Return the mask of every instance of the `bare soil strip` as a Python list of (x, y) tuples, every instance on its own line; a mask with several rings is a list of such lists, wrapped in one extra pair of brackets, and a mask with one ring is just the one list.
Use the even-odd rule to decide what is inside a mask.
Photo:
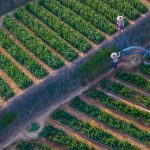
[(53, 73), (54, 72), (48, 65), (43, 62), (37, 57), (26, 48), (15, 36), (16, 35), (14, 35), (10, 32), (4, 27), (3, 28), (13, 40), (17, 45), (18, 45), (25, 51), (36, 61), (44, 68), (50, 73)]
[(149, 9), (150, 11), (150, 1), (148, 0), (139, 0), (146, 5)]
[(59, 122), (51, 119), (49, 119), (49, 123), (53, 125), (57, 128), (62, 130), (67, 134), (70, 136), (71, 136), (77, 139), (77, 140), (82, 142), (85, 143), (90, 147), (92, 146), (93, 147), (97, 150), (109, 150), (103, 146), (99, 144), (97, 144), (97, 143), (92, 141), (87, 138), (86, 138), (80, 134), (78, 133), (77, 133), (70, 128), (63, 125)]
[(92, 126), (94, 126), (100, 128), (105, 131), (111, 134), (115, 137), (123, 141), (125, 140), (129, 142), (134, 145), (135, 145), (143, 150), (149, 150), (149, 148), (135, 139), (124, 133), (120, 131), (114, 129), (112, 130), (113, 129), (107, 126), (107, 125), (97, 121), (91, 117), (76, 110), (75, 110), (72, 108), (68, 106), (64, 108), (66, 109), (65, 110), (71, 114), (76, 116), (78, 118), (86, 122), (87, 122)]
[(2, 107), (3, 107), (5, 103), (3, 99), (0, 97), (0, 110), (1, 108)]
[(47, 140), (48, 139), (43, 138), (37, 141), (41, 144), (45, 144), (49, 146), (51, 147), (49, 148), (52, 148), (54, 150), (66, 150), (66, 148), (61, 145), (59, 145)]
[(14, 58), (8, 53), (6, 52), (8, 51), (4, 50), (1, 46), (0, 48), (0, 52), (4, 55), (10, 60), (21, 70), (32, 80), (36, 83), (38, 83), (38, 79), (28, 70), (23, 66), (14, 59), (16, 58)]
[(7, 82), (9, 85), (13, 90), (15, 94), (20, 93), (22, 91), (14, 81), (1, 69), (0, 70), (0, 75), (6, 82), (7, 80)]
[(131, 122), (137, 126), (139, 128), (143, 130), (145, 130), (149, 132), (150, 131), (150, 127), (144, 125), (140, 122), (138, 122), (132, 119), (132, 118), (125, 115), (121, 113), (117, 112), (116, 111), (109, 108), (100, 103), (100, 101), (93, 100), (90, 98), (84, 95), (82, 95), (80, 96), (82, 100), (83, 100), (89, 104), (94, 105), (100, 109), (101, 110), (107, 113), (112, 115), (117, 118), (124, 121), (128, 122), (132, 123)]
[(102, 91), (116, 99), (125, 103), (131, 106), (141, 110), (144, 111), (149, 112), (150, 114), (150, 110), (147, 109), (143, 107), (139, 104), (138, 104), (131, 100), (123, 97), (119, 95), (113, 93), (109, 91), (102, 89), (104, 88), (98, 87), (97, 86), (97, 90), (98, 90)]

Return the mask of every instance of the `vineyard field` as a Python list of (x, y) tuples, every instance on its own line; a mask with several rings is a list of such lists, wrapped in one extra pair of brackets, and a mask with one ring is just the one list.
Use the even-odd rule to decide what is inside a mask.
[[(28, 2), (24, 5), (6, 14), (0, 18), (0, 136), (0, 149), (13, 150), (150, 150), (150, 57), (141, 57), (144, 53), (135, 53), (121, 53), (125, 48), (133, 49), (133, 43), (138, 43), (140, 47), (148, 48), (150, 44), (149, 35), (147, 24), (150, 23), (150, 0), (39, 0)], [(131, 55), (141, 60), (141, 64), (134, 67), (129, 70), (125, 62), (135, 65), (138, 60), (127, 60)], [(124, 25), (123, 30), (119, 31), (118, 16), (124, 16)], [(118, 54), (118, 64), (114, 63), (111, 58), (114, 51)], [(134, 33), (138, 30), (142, 31), (138, 33)]]

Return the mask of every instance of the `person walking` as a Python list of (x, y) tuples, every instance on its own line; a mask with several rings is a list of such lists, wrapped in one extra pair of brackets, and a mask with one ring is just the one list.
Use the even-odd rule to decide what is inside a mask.
[(122, 16), (118, 16), (117, 19), (117, 27), (119, 32), (123, 31), (124, 27), (124, 17)]

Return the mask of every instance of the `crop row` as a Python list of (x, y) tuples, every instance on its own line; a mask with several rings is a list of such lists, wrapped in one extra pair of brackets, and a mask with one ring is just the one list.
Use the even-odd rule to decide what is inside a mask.
[(16, 82), (18, 86), (22, 89), (29, 87), (32, 83), (32, 80), (28, 78), (29, 77), (25, 75), (12, 61), (7, 58), (2, 54), (0, 52), (0, 68), (5, 71), (8, 75), (9, 76)]
[(134, 101), (132, 102), (136, 102), (136, 103), (149, 108), (150, 106), (150, 97), (147, 96), (133, 89), (127, 87), (120, 83), (118, 83), (111, 81), (107, 79), (103, 79), (103, 81), (102, 79), (99, 85), (103, 87), (103, 88), (112, 92), (116, 94), (127, 98), (128, 99)]
[(38, 142), (26, 141), (22, 141), (16, 145), (16, 149), (19, 150), (51, 150), (51, 149), (48, 145), (44, 144), (39, 144)]
[(64, 65), (64, 62), (62, 61), (58, 58), (43, 44), (33, 35), (22, 26), (18, 23), (17, 23), (15, 19), (9, 16), (7, 16), (4, 18), (4, 22), (3, 22), (6, 28), (16, 36), (29, 50), (44, 62), (49, 66), (54, 69), (57, 69)]
[[(116, 17), (121, 13), (117, 11), (118, 10), (113, 9), (108, 5), (98, 0), (79, 0), (80, 2), (90, 7), (95, 10), (95, 11), (99, 13), (105, 17), (109, 20), (114, 24), (116, 24)], [(125, 24), (128, 25), (128, 22), (126, 18), (125, 19)]]
[(65, 146), (68, 148), (66, 149), (73, 150), (94, 150), (94, 148), (90, 148), (84, 143), (79, 141), (72, 137), (67, 135), (65, 132), (60, 129), (58, 129), (49, 124), (49, 125), (46, 126), (41, 134), (42, 137), (46, 138), (46, 139)]
[(132, 123), (127, 122), (119, 119), (108, 113), (104, 112), (97, 107), (93, 105), (90, 105), (83, 101), (78, 97), (77, 97), (71, 102), (71, 106), (76, 109), (88, 115), (105, 124), (113, 129), (116, 129), (125, 133), (145, 143), (148, 143), (150, 139), (150, 134), (146, 131), (142, 131), (144, 130), (140, 129), (137, 127)]
[(89, 123), (83, 122), (83, 121), (68, 113), (63, 110), (58, 110), (52, 114), (53, 119), (60, 121), (63, 124), (84, 135), (84, 136), (89, 138), (92, 139), (92, 140), (105, 145), (113, 149), (122, 150), (132, 149), (133, 150), (138, 150), (138, 148), (125, 141), (122, 141), (118, 139), (110, 134), (104, 131), (99, 128), (95, 127), (92, 127)]
[(132, 73), (130, 72), (118, 71), (117, 73), (116, 71), (115, 77), (120, 79), (121, 80), (137, 86), (141, 88), (143, 88), (149, 91), (150, 91), (150, 81), (142, 76), (137, 74)]
[[(76, 13), (95, 26), (95, 27), (108, 34), (111, 35), (116, 32), (116, 28), (114, 24), (110, 23), (104, 16), (96, 12), (92, 9), (89, 7), (85, 5), (84, 5), (78, 1), (74, 0), (58, 0), (59, 2), (68, 8), (69, 8)], [(49, 0), (52, 1), (54, 0)]]
[(1, 76), (0, 78), (0, 97), (4, 99), (5, 100), (6, 100), (14, 95), (14, 92), (13, 91), (7, 83)]
[(77, 48), (81, 51), (83, 52), (87, 52), (91, 47), (91, 46), (83, 37), (83, 36), (76, 31), (74, 30), (69, 26), (61, 21), (60, 19), (53, 15), (46, 9), (37, 3), (29, 3), (26, 7), (28, 11), (29, 11), (34, 14), (34, 15), (48, 26), (63, 38)]
[(107, 3), (109, 6), (110, 4), (110, 7), (117, 10), (122, 13), (124, 13), (122, 14), (126, 16), (130, 19), (133, 20), (137, 19), (140, 15), (138, 11), (132, 6), (131, 5), (131, 4), (126, 1), (122, 0), (102, 0), (102, 2)]
[(150, 75), (150, 65), (146, 64), (141, 64), (139, 67), (139, 71), (147, 75)]
[(75, 13), (73, 12), (69, 9), (61, 5), (58, 1), (42, 0), (38, 2), (40, 3), (40, 4), (45, 7), (50, 11), (61, 19), (66, 23), (79, 32), (85, 36), (93, 42), (97, 44), (98, 44), (102, 41), (103, 41), (105, 37), (99, 32), (98, 32), (96, 28), (88, 22), (86, 21)]
[(108, 95), (101, 91), (96, 90), (92, 90), (87, 93), (87, 96), (93, 99), (93, 100), (97, 100), (104, 105), (120, 113), (121, 112), (123, 114), (127, 115), (132, 118), (136, 120), (141, 122), (146, 125), (150, 125), (150, 114), (144, 111), (142, 111), (134, 107), (130, 106), (127, 104), (121, 101), (119, 101)]
[[(141, 13), (146, 13), (148, 11), (148, 7), (141, 2), (139, 1), (141, 0), (126, 0), (133, 6), (134, 6), (135, 9)], [(125, 0), (121, 0), (119, 1), (123, 1)]]
[(3, 48), (6, 49), (9, 54), (17, 60), (20, 64), (24, 66), (34, 75), (38, 78), (42, 78), (47, 75), (48, 75), (48, 72), (33, 59), (32, 58), (29, 54), (28, 54), (18, 45), (10, 38), (4, 30), (0, 29), (0, 46), (1, 44)]
[(47, 30), (44, 25), (42, 25), (39, 21), (24, 10), (23, 9), (19, 9), (15, 12), (14, 16), (22, 22), (22, 23), (28, 27), (39, 37), (46, 43), (53, 48), (65, 58), (69, 61), (72, 61), (78, 57), (77, 51), (76, 53), (63, 39), (62, 39), (54, 32), (50, 30)]

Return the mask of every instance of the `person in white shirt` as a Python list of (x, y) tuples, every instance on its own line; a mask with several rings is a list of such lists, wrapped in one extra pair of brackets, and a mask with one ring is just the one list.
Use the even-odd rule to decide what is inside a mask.
[(114, 52), (114, 53), (111, 54), (111, 58), (112, 58), (114, 64), (113, 65), (114, 68), (117, 68), (118, 63), (120, 55), (120, 53), (118, 54)]

